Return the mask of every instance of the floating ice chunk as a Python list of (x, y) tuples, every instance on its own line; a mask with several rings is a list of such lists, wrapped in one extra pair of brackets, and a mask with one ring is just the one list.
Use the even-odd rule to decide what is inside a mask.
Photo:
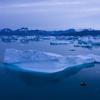
[(70, 44), (70, 41), (61, 40), (63, 41), (59, 40), (55, 40), (57, 41), (53, 41), (49, 44), (54, 45), (65, 45)]
[(70, 56), (64, 57), (60, 55), (56, 54), (43, 52), (37, 51), (27, 50), (29, 51), (22, 51), (13, 49), (9, 49), (7, 50), (6, 51), (5, 58), (5, 62), (11, 65), (13, 65), (9, 67), (16, 70), (26, 71), (37, 72), (48, 73), (52, 73), (61, 72), (70, 68), (73, 69), (71, 68), (75, 68), (79, 66), (79, 67), (81, 66), (82, 67), (86, 67), (86, 65), (93, 64), (95, 63), (93, 62), (95, 62), (93, 58), (89, 56), (86, 57), (81, 55), (74, 56)]
[(88, 48), (92, 48), (92, 45), (90, 44), (78, 44), (73, 46), (78, 47)]

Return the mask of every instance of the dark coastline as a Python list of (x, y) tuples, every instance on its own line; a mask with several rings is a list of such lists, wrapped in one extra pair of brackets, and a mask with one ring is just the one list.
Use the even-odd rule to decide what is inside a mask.
[(35, 36), (33, 35), (38, 36), (90, 36), (88, 35), (93, 36), (100, 36), (100, 30), (89, 29), (85, 29), (78, 31), (74, 29), (63, 30), (53, 31), (38, 30), (30, 30), (27, 28), (22, 28), (14, 30), (7, 28), (3, 28), (5, 29), (1, 29), (0, 32), (0, 36), (6, 36), (4, 35), (9, 36), (15, 35), (20, 36)]

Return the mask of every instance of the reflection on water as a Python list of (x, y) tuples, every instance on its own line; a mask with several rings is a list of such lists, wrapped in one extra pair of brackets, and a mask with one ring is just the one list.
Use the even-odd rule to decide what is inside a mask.
[(4, 66), (6, 71), (12, 74), (12, 73), (16, 75), (20, 79), (24, 82), (25, 82), (25, 84), (33, 86), (41, 85), (45, 83), (45, 84), (50, 83), (57, 83), (64, 80), (65, 79), (72, 76), (76, 74), (83, 69), (86, 68), (94, 67), (94, 63), (90, 63), (92, 64), (87, 64), (74, 67), (70, 68), (67, 69), (63, 71), (50, 74), (48, 73), (42, 73), (38, 72), (40, 73), (35, 72), (37, 73), (33, 72), (20, 70), (15, 70), (14, 68), (14, 70), (11, 68), (12, 69), (8, 68), (11, 67), (16, 67), (10, 64), (3, 64), (3, 66)]
[[(55, 100), (55, 99), (59, 100), (63, 99), (62, 100), (70, 99), (71, 100), (75, 99), (80, 100), (89, 100), (87, 99), (95, 100), (99, 100), (100, 92), (100, 77), (99, 79), (100, 74), (99, 69), (100, 71), (99, 65), (95, 65), (95, 67), (91, 67), (91, 68), (84, 69), (79, 72), (79, 70), (76, 71), (76, 73), (73, 69), (73, 74), (69, 77), (66, 75), (64, 79), (60, 80), (47, 80), (35, 77), (32, 76), (32, 74), (26, 73), (17, 73), (10, 70), (10, 71), (1, 65), (0, 72), (0, 98), (4, 98), (0, 100), (8, 100), (8, 98), (11, 100), (15, 100), (22, 99), (26, 100), (30, 99), (31, 100), (48, 100)], [(81, 81), (85, 81), (87, 84), (87, 86), (85, 87), (81, 87), (80, 84)]]
[[(76, 100), (100, 100), (100, 64), (95, 64), (94, 66), (90, 66), (81, 70), (81, 69), (74, 70), (74, 69), (70, 71), (70, 74), (67, 70), (66, 75), (60, 80), (55, 77), (54, 79), (48, 80), (44, 79), (40, 77), (34, 76), (30, 73), (28, 73), (22, 72), (24, 73), (19, 72), (15, 72), (11, 70), (7, 69), (7, 68), (4, 64), (0, 64), (0, 100), (21, 100), (19, 99), (26, 100)], [(100, 48), (96, 49), (98, 48), (89, 49), (78, 47), (80, 48), (74, 47), (70, 44), (71, 45), (60, 45), (54, 46), (50, 45), (50, 41), (46, 40), (48, 41), (33, 42), (28, 44), (12, 43), (0, 43), (0, 48), (2, 49), (0, 53), (1, 54), (3, 54), (4, 51), (3, 50), (7, 48), (13, 48), (26, 50), (29, 49), (44, 51), (56, 53), (63, 55), (68, 55), (85, 54), (91, 53), (100, 54)], [(87, 83), (87, 86), (83, 87), (80, 86), (80, 84), (83, 80), (84, 81)]]

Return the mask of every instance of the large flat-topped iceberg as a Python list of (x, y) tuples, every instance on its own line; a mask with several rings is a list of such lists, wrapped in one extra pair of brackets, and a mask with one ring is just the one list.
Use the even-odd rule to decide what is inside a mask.
[(65, 57), (57, 54), (45, 52), (37, 51), (30, 50), (24, 51), (12, 49), (7, 49), (9, 50), (6, 50), (4, 62), (10, 65), (10, 69), (11, 68), (15, 70), (28, 71), (35, 72), (50, 73), (54, 73), (64, 71), (66, 69), (74, 68), (79, 66), (80, 67), (84, 67), (88, 65), (92, 64), (96, 61), (90, 56), (86, 56), (88, 57), (80, 55), (74, 56), (67, 56)]
[(20, 63), (31, 62), (35, 62), (40, 61), (38, 62), (43, 61), (41, 62), (46, 61), (54, 61), (59, 60), (57, 59), (62, 57), (63, 56), (52, 53), (46, 52), (37, 51), (29, 50), (22, 50), (24, 51), (20, 50), (12, 49), (7, 49), (5, 53), (5, 59), (4, 57), (5, 62), (12, 63)]

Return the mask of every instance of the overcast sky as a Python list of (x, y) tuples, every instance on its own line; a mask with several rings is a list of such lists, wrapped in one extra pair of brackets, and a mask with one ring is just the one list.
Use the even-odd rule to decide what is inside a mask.
[(39, 29), (52, 30), (56, 30), (72, 28), (81, 29), (85, 28), (89, 28), (100, 29), (100, 0), (0, 0), (0, 28), (8, 27), (13, 29), (23, 27), (28, 27), (32, 29)]

